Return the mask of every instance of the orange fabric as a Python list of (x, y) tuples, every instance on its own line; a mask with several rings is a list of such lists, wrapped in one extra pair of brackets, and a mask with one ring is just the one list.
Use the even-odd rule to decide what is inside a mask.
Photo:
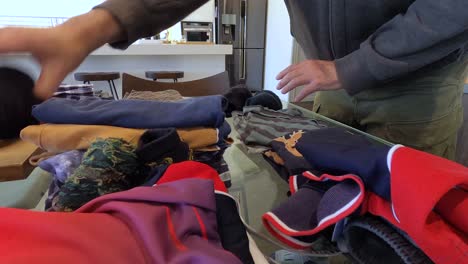
[[(25, 141), (30, 142), (49, 152), (62, 152), (80, 149), (85, 149), (89, 148), (90, 144), (98, 138), (121, 138), (133, 145), (137, 145), (140, 137), (147, 130), (139, 129), (132, 129), (108, 126), (88, 125), (66, 125), (44, 124), (40, 125), (29, 126), (21, 131), (21, 138)], [(182, 141), (188, 144), (190, 149), (195, 149), (206, 148), (218, 142), (218, 131), (213, 128), (192, 128), (188, 129), (176, 129)]]

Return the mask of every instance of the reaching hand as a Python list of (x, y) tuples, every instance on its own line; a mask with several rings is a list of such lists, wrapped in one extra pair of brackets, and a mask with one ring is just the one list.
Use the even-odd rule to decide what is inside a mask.
[(117, 23), (107, 11), (99, 10), (94, 10), (84, 15), (71, 19), (65, 23), (54, 28), (10, 28), (0, 29), (0, 53), (11, 53), (24, 52), (29, 53), (37, 59), (41, 66), (41, 74), (35, 86), (35, 95), (42, 99), (46, 99), (52, 95), (66, 76), (80, 65), (89, 53), (104, 44), (114, 39), (121, 34), (120, 29)]
[(62, 32), (60, 28), (46, 29), (20, 28), (7, 28), (0, 30), (0, 53), (9, 52), (26, 52), (30, 53), (37, 59), (41, 66), (41, 74), (36, 84), (35, 89), (36, 96), (45, 99), (52, 94), (69, 72), (73, 71), (84, 59), (87, 55), (84, 49), (80, 47), (79, 41), (72, 41), (68, 35), (68, 32)]
[(277, 87), (283, 94), (285, 94), (298, 87), (304, 85), (304, 87), (296, 97), (294, 101), (300, 101), (310, 94), (317, 91), (332, 90), (336, 90), (341, 89), (341, 84), (338, 79), (335, 63), (332, 61), (307, 60), (298, 64), (292, 65), (288, 67), (277, 75), (276, 79), (280, 81)]

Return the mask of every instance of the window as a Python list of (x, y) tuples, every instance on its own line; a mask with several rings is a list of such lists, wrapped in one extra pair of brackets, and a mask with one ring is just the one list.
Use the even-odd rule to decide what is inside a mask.
[(63, 22), (70, 17), (78, 15), (87, 12), (96, 5), (103, 2), (103, 0), (43, 0), (39, 1), (35, 0), (17, 0), (13, 1), (8, 1), (8, 3), (2, 3), (0, 11), (0, 27), (9, 26), (22, 26), (45, 27), (54, 26)]

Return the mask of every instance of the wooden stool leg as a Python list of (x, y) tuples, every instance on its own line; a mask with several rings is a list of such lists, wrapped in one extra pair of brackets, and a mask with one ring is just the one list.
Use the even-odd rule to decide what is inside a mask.
[(114, 99), (115, 100), (116, 99), (113, 89), (112, 85), (110, 80), (106, 81), (108, 82), (110, 91), (112, 96)]
[(111, 82), (114, 90), (115, 96), (116, 99), (119, 100), (119, 98), (117, 90), (115, 85), (114, 80), (109, 81)]

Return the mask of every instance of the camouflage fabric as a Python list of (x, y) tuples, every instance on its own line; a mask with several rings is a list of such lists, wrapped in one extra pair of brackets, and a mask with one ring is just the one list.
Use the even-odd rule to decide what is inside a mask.
[(52, 205), (54, 211), (63, 211), (70, 212), (77, 209), (86, 203), (100, 196), (111, 193), (127, 190), (137, 186), (145, 179), (141, 172), (142, 166), (138, 161), (135, 151), (135, 147), (121, 139), (110, 138), (108, 139), (99, 139), (92, 143), (89, 149), (84, 155), (82, 163), (70, 177), (69, 177), (61, 188), (59, 194), (54, 199)]

